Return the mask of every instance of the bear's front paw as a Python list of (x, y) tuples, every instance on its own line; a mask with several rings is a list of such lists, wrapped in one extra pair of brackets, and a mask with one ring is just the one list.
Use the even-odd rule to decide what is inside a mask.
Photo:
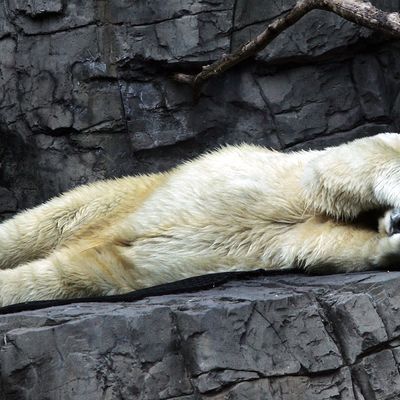
[(387, 239), (387, 244), (386, 249), (387, 253), (400, 255), (400, 234), (398, 233), (394, 233), (388, 238)]
[(387, 268), (399, 270), (400, 268), (400, 233), (395, 233), (393, 227), (393, 232), (390, 234), (388, 229), (388, 237), (384, 237), (379, 240), (378, 251), (377, 255), (374, 259), (373, 265), (382, 268)]
[(385, 233), (389, 236), (392, 236), (400, 233), (400, 208), (395, 208), (389, 210), (385, 212), (384, 216), (379, 220), (379, 230), (381, 233)]

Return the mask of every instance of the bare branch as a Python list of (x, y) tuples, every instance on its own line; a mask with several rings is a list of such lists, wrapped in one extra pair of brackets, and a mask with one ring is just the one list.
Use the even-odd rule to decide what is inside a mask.
[(299, 0), (295, 6), (285, 15), (272, 22), (266, 29), (253, 39), (243, 45), (234, 52), (228, 55), (224, 54), (223, 57), (212, 64), (205, 66), (201, 72), (196, 75), (192, 75), (179, 73), (174, 75), (173, 79), (179, 82), (191, 85), (195, 93), (199, 93), (202, 86), (208, 79), (219, 75), (244, 60), (254, 55), (263, 49), (282, 32), (294, 24), (306, 14), (315, 8), (332, 12), (342, 17), (347, 20), (397, 38), (400, 38), (400, 17), (399, 13), (388, 13), (374, 7), (371, 3), (360, 0)]
[(192, 86), (194, 85), (195, 76), (193, 75), (185, 74), (181, 73), (177, 73), (173, 75), (173, 79), (179, 82), (188, 84)]

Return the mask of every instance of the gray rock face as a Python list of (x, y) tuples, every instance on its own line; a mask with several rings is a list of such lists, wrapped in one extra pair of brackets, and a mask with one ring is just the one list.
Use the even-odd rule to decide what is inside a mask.
[[(252, 37), (270, 21), (293, 6), (294, 0), (265, 1), (247, 0), (211, 0), (170, 1), (150, 0), (145, 2), (93, 0), (8, 0), (0, 3), (0, 155), (1, 163), (0, 186), (0, 217), (7, 217), (19, 209), (32, 206), (76, 185), (108, 177), (165, 170), (206, 150), (227, 143), (251, 142), (282, 149), (321, 147), (361, 136), (399, 129), (400, 75), (400, 45), (325, 12), (315, 10), (278, 38), (259, 55), (209, 83), (199, 101), (194, 103), (190, 89), (169, 79), (172, 73), (180, 71), (193, 73)], [(375, 0), (374, 4), (387, 10), (399, 10), (399, 0)]]
[(296, 275), (284, 275), (233, 281), (213, 289), (196, 293), (149, 298), (130, 304), (79, 304), (0, 316), (0, 398), (9, 400), (38, 399), (147, 399), (191, 399), (352, 400), (400, 399), (400, 376), (398, 366), (400, 362), (399, 272), (381, 272), (315, 277)]

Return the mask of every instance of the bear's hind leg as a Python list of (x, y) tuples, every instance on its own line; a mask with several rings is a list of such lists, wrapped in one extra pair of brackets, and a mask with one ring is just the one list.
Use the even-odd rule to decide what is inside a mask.
[(118, 246), (111, 243), (86, 249), (78, 246), (61, 249), (44, 258), (10, 269), (0, 270), (0, 306), (29, 301), (108, 295), (127, 292), (135, 289), (135, 267), (120, 255)]

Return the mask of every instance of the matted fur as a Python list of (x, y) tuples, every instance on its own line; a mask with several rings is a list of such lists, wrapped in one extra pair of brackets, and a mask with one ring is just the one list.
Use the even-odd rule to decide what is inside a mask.
[(104, 181), (80, 187), (31, 210), (26, 211), (0, 225), (0, 306), (24, 301), (122, 293), (141, 288), (209, 272), (266, 268), (283, 268), (297, 267), (316, 273), (350, 271), (389, 267), (400, 260), (400, 234), (388, 235), (389, 213), (380, 222), (381, 229), (375, 229), (357, 220), (365, 211), (400, 207), (400, 135), (387, 133), (319, 151), (282, 153), (255, 146), (246, 145), (223, 148), (182, 165), (166, 173)]

